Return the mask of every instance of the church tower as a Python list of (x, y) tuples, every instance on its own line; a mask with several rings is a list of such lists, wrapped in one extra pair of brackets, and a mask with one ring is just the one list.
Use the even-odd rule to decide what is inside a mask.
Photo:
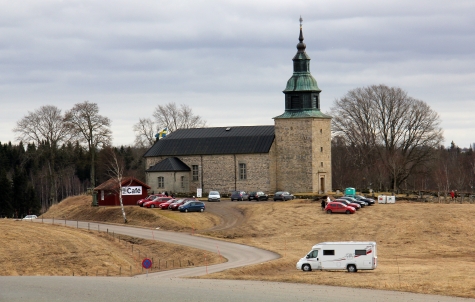
[(276, 166), (276, 174), (275, 185), (277, 190), (291, 191), (293, 193), (324, 193), (332, 190), (331, 171), (331, 117), (322, 113), (320, 109), (320, 90), (315, 79), (310, 72), (310, 58), (305, 51), (306, 46), (303, 42), (302, 19), (300, 17), (300, 29), (299, 42), (297, 46), (297, 52), (293, 59), (293, 75), (288, 81), (284, 91), (285, 99), (285, 112), (274, 118), (275, 126)]

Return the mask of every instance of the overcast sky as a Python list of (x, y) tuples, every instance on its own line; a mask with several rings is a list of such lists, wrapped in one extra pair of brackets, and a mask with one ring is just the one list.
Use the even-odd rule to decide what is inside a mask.
[(53, 105), (65, 111), (72, 108), (74, 104), (88, 100), (99, 105), (100, 113), (112, 119), (113, 145), (134, 145), (133, 125), (142, 117), (151, 117), (156, 105), (172, 102), (188, 105), (211, 126), (273, 125), (272, 118), (284, 112), (284, 88), (292, 73), (292, 61), (298, 41), (300, 14), (303, 19), (303, 31), (308, 54), (311, 58), (311, 71), (321, 90), (321, 111), (328, 112), (335, 99), (343, 96), (351, 89), (377, 84), (400, 87), (413, 97), (424, 101), (441, 116), (446, 146), (452, 141), (464, 148), (475, 142), (475, 1), (401, 0), (394, 1), (368, 0), (329, 1), (275, 0), (184, 1), (58, 0), (32, 0), (12, 1), (0, 0), (0, 142), (16, 142), (13, 128), (22, 117), (44, 105)]

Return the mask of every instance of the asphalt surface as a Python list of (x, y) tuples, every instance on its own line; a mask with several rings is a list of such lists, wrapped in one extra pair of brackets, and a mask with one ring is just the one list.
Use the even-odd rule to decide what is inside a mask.
[(90, 277), (0, 277), (0, 301), (66, 301), (70, 302), (93, 301), (113, 301), (117, 302), (128, 301), (191, 301), (196, 302), (207, 301), (211, 302), (218, 301), (235, 302), (233, 301), (260, 302), (303, 301), (314, 301), (333, 302), (342, 301), (365, 302), (377, 301), (398, 302), (408, 301), (417, 302), (466, 302), (475, 300), (468, 299), (398, 292), (312, 285), (272, 282), (265, 282), (230, 280), (214, 280), (153, 277), (144, 278)]

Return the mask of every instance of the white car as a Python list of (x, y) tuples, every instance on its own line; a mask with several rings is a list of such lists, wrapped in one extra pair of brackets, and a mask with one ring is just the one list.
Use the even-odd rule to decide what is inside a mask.
[(35, 219), (39, 218), (35, 215), (29, 215), (25, 216), (22, 220), (29, 220)]
[(210, 191), (208, 195), (208, 199), (209, 203), (211, 201), (215, 201), (220, 202), (220, 193), (217, 191)]

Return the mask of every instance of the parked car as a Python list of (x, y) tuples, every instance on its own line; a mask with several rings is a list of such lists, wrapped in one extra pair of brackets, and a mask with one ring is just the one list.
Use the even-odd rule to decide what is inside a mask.
[(283, 191), (279, 191), (274, 194), (273, 200), (275, 201), (279, 200), (283, 201), (292, 200), (295, 198), (294, 195), (293, 195), (288, 192)]
[(181, 199), (178, 199), (173, 202), (173, 203), (169, 205), (168, 209), (171, 210), (175, 211), (178, 210), (179, 206), (183, 205), (184, 204), (189, 201), (197, 201), (196, 199), (190, 198), (185, 198)]
[(253, 200), (260, 201), (264, 200), (267, 201), (268, 199), (268, 195), (261, 191), (256, 191), (258, 192), (250, 192), (248, 196), (248, 200), (250, 201)]
[(375, 204), (375, 200), (370, 198), (365, 197), (360, 195), (353, 195), (355, 196), (350, 196), (352, 197), (359, 201), (362, 201), (368, 204), (369, 205), (373, 205)]
[(349, 206), (351, 206), (355, 208), (355, 210), (359, 210), (361, 207), (361, 205), (357, 203), (352, 203), (349, 201), (345, 199), (337, 199), (333, 201), (336, 202), (341, 202)]
[(154, 200), (143, 203), (143, 207), (152, 208), (158, 207), (161, 203), (167, 202), (168, 200), (173, 199), (170, 197), (161, 197), (154, 199)]
[(158, 207), (163, 210), (168, 209), (171, 204), (176, 201), (177, 201), (177, 199), (173, 199), (173, 198), (165, 202), (159, 204)]
[(39, 218), (36, 216), (38, 215), (27, 215), (21, 220), (31, 220)]
[(231, 201), (237, 200), (238, 201), (242, 201), (246, 199), (248, 199), (249, 195), (244, 191), (233, 191), (231, 195)]
[(339, 199), (343, 199), (347, 200), (351, 203), (357, 203), (361, 205), (361, 207), (365, 207), (367, 204), (366, 202), (357, 200), (355, 198), (347, 196), (341, 196), (343, 197), (339, 197)]
[(353, 214), (356, 212), (355, 208), (348, 206), (347, 205), (340, 202), (335, 202), (335, 201), (327, 204), (327, 205), (325, 208), (326, 213), (330, 214), (334, 213), (338, 213)]
[(166, 195), (162, 194), (153, 194), (143, 199), (141, 199), (137, 201), (137, 205), (143, 207), (143, 203), (150, 201), (152, 201), (160, 197), (166, 197)]
[(217, 191), (210, 191), (208, 195), (208, 200), (209, 202), (214, 201), (220, 202), (220, 193)]
[(180, 206), (178, 208), (180, 212), (194, 212), (192, 211), (199, 212), (203, 212), (205, 209), (205, 205), (203, 202), (199, 201), (189, 201), (184, 204)]

